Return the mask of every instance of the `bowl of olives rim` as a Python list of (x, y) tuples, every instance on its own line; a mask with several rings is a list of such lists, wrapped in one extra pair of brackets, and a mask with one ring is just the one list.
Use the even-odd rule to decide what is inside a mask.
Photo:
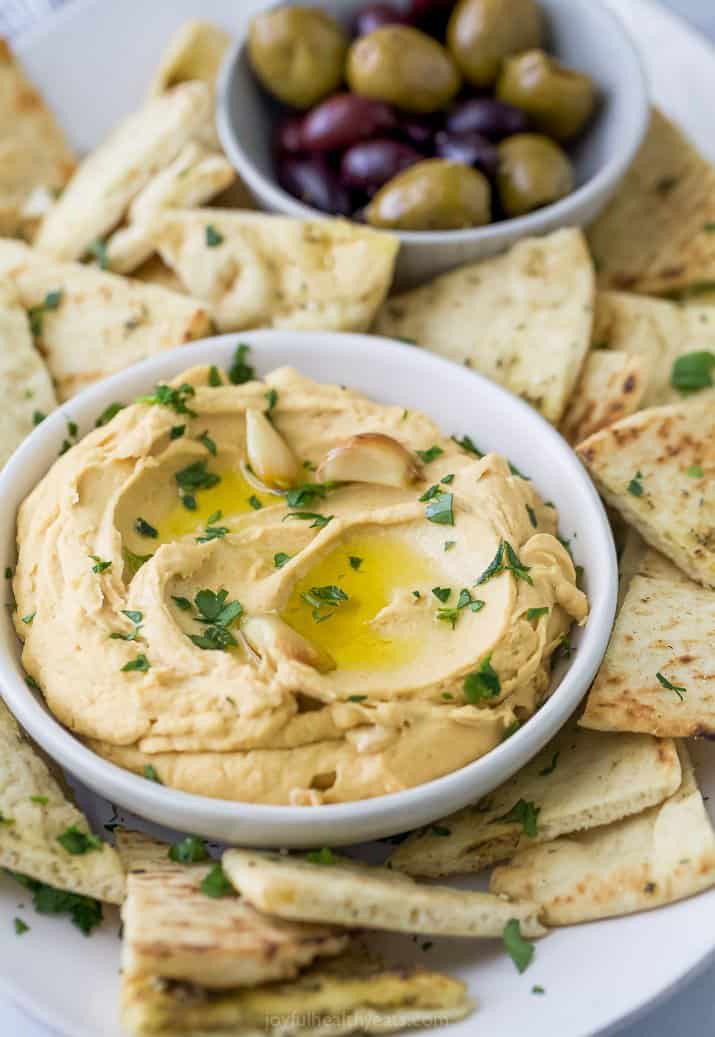
[(640, 61), (618, 18), (594, 0), (392, 0), (376, 4), (334, 0), (317, 5), (289, 2), (263, 8), (247, 20), (245, 33), (225, 62), (218, 87), (218, 126), (224, 148), (261, 207), (295, 216), (341, 216), (397, 233), (402, 240), (397, 281), (408, 284), (469, 260), (497, 253), (522, 237), (591, 221), (613, 193), (638, 148), (647, 124), (649, 106)]

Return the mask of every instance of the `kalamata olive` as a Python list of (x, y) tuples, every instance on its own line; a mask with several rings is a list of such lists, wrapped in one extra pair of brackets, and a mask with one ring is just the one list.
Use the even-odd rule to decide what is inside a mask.
[(520, 109), (501, 101), (485, 97), (472, 97), (455, 105), (447, 118), (446, 127), (451, 133), (462, 134), (476, 132), (497, 141), (517, 133), (525, 132), (528, 127), (527, 115)]
[(396, 120), (392, 109), (385, 103), (351, 93), (345, 92), (336, 94), (308, 112), (302, 123), (301, 134), (304, 149), (322, 151), (341, 150), (361, 140), (367, 139), (396, 125)]
[(354, 145), (345, 152), (342, 159), (340, 170), (341, 180), (348, 186), (372, 193), (403, 170), (423, 159), (423, 155), (408, 145), (399, 141), (385, 138), (366, 141)]
[(389, 24), (408, 24), (409, 19), (405, 13), (392, 5), (387, 3), (374, 3), (368, 5), (359, 12), (355, 18), (354, 29), (355, 35), (359, 37), (371, 33), (376, 29)]
[(398, 132), (413, 145), (425, 153), (433, 153), (433, 139), (436, 132), (441, 128), (443, 121), (440, 113), (428, 115), (420, 115), (408, 113), (398, 113)]
[(296, 152), (304, 150), (302, 139), (302, 116), (290, 116), (278, 124), (276, 128), (274, 139), (277, 150), (284, 152)]
[(278, 180), (282, 187), (304, 203), (327, 213), (348, 216), (352, 210), (351, 198), (346, 188), (340, 183), (336, 172), (332, 169), (324, 155), (317, 154), (306, 156), (284, 155), (278, 159), (277, 166)]
[(455, 134), (443, 130), (438, 132), (435, 137), (435, 153), (439, 157), (477, 167), (490, 177), (495, 176), (499, 165), (499, 154), (496, 145), (483, 136), (477, 133)]
[(455, 4), (455, 0), (411, 0), (408, 9), (409, 20), (424, 31), (442, 40), (444, 39), (450, 15)]

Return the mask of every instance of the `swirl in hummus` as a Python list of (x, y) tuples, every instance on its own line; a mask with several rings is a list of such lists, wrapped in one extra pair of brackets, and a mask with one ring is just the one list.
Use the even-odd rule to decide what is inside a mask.
[(196, 368), (121, 411), (62, 455), (20, 509), (14, 587), (24, 666), (57, 718), (100, 754), (120, 765), (185, 791), (239, 801), (300, 805), (351, 801), (408, 788), (457, 769), (488, 752), (534, 712), (550, 690), (551, 655), (588, 611), (570, 555), (557, 538), (557, 513), (500, 455), (480, 453), (445, 436), (424, 414), (375, 403), (348, 389), (316, 383), (287, 368), (266, 377), (236, 385), (214, 368)]

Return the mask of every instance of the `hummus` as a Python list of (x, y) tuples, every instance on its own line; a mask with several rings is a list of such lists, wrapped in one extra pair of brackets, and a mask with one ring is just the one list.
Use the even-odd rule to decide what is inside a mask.
[[(348, 389), (315, 383), (286, 368), (236, 386), (215, 369), (196, 368), (122, 411), (64, 453), (21, 507), (18, 523), (19, 560), (13, 581), (24, 666), (59, 720), (107, 760), (189, 792), (254, 803), (311, 804), (344, 802), (405, 789), (457, 769), (488, 752), (531, 715), (548, 694), (552, 654), (588, 611), (570, 555), (557, 538), (557, 514), (500, 455), (471, 452), (447, 437), (423, 414), (375, 403)], [(350, 480), (318, 482), (325, 454), (364, 433), (408, 458), (409, 479), (401, 485), (381, 485), (378, 456), (374, 483), (358, 455)], [(301, 477), (287, 492), (260, 483), (247, 461), (247, 416), (266, 413), (276, 442), (297, 459)]]

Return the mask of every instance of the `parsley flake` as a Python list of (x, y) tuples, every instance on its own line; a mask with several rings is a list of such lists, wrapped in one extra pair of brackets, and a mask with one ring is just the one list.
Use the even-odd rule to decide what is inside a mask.
[(681, 356), (676, 359), (671, 370), (670, 382), (671, 386), (683, 395), (688, 395), (713, 385), (712, 371), (715, 366), (715, 353), (708, 351), (696, 351)]
[(60, 306), (63, 296), (63, 290), (57, 289), (47, 293), (43, 303), (27, 309), (31, 332), (36, 338), (42, 334), (44, 317), (49, 312), (55, 310)]
[(523, 973), (532, 961), (534, 954), (534, 944), (522, 938), (519, 920), (511, 919), (506, 925), (503, 931), (503, 947), (512, 959), (519, 973)]
[(136, 402), (151, 405), (165, 406), (179, 414), (185, 414), (195, 418), (197, 413), (187, 406), (187, 401), (196, 395), (194, 386), (184, 383), (177, 388), (164, 384), (158, 384), (152, 393), (138, 397)]
[(454, 526), (453, 497), (452, 493), (443, 493), (439, 492), (433, 499), (429, 501), (425, 510), (425, 515), (428, 520), (437, 524)]
[(143, 770), (143, 775), (145, 779), (161, 785), (163, 784), (154, 766), (150, 764), (145, 764)]
[(22, 935), (29, 930), (30, 927), (21, 919), (19, 917), (15, 917), (13, 921), (14, 929), (16, 935)]
[(95, 427), (105, 427), (125, 406), (125, 404), (115, 401), (107, 406), (98, 417), (95, 422)]
[(282, 568), (286, 564), (290, 561), (293, 556), (287, 553), (283, 552), (276, 552), (273, 557), (274, 567), (278, 569)]
[(191, 603), (186, 597), (180, 596), (173, 596), (172, 594), (172, 599), (180, 610), (185, 611), (191, 611), (192, 607)]
[(466, 700), (473, 705), (483, 700), (497, 697), (501, 690), (500, 680), (496, 672), (491, 665), (491, 652), (481, 662), (477, 670), (467, 675), (464, 679), (464, 691)]
[(538, 816), (541, 810), (531, 801), (526, 801), (520, 798), (512, 809), (504, 815), (496, 819), (493, 823), (502, 822), (512, 822), (521, 824), (525, 835), (530, 838), (535, 838), (538, 830)]
[(349, 563), (351, 567), (354, 571), (359, 571), (363, 562), (363, 558), (356, 556), (349, 556)]
[(687, 468), (685, 472), (686, 476), (693, 478), (702, 478), (704, 475), (704, 471), (701, 465), (693, 464)]
[(211, 248), (216, 247), (222, 244), (224, 240), (223, 236), (219, 233), (213, 225), (210, 224), (205, 226), (205, 239), (207, 247)]
[(443, 448), (437, 445), (433, 445), (425, 450), (417, 450), (416, 453), (422, 462), (426, 464), (431, 462), (442, 456), (444, 452)]
[(311, 615), (315, 622), (323, 622), (333, 617), (335, 608), (350, 599), (343, 589), (336, 585), (327, 585), (320, 587), (313, 587), (306, 591), (302, 592), (300, 596), (302, 600), (312, 607)]
[(554, 752), (550, 762), (547, 766), (538, 772), (539, 776), (548, 776), (555, 771), (560, 753), (559, 751)]
[(208, 385), (211, 387), (220, 387), (223, 383), (218, 367), (215, 365), (211, 365), (209, 369), (208, 380)]
[(311, 525), (310, 528), (316, 528), (323, 529), (333, 519), (333, 515), (326, 516), (319, 513), (300, 511), (290, 512), (283, 517), (282, 521), (293, 519), (297, 519), (305, 521), (310, 521)]
[(122, 666), (120, 672), (147, 672), (151, 666), (150, 662), (144, 654), (139, 654), (132, 660)]
[(225, 873), (220, 862), (216, 862), (212, 868), (202, 880), (200, 884), (201, 891), (207, 896), (213, 898), (219, 898), (236, 895), (234, 888)]
[(311, 863), (323, 866), (332, 866), (335, 862), (335, 858), (331, 849), (324, 847), (317, 851), (312, 851), (306, 854), (306, 860)]
[(69, 914), (74, 925), (87, 935), (103, 920), (102, 904), (90, 897), (57, 889), (20, 873), (10, 871), (9, 874), (31, 892), (34, 909), (41, 914)]
[(638, 498), (642, 497), (644, 491), (642, 483), (643, 476), (641, 471), (639, 470), (636, 474), (630, 481), (627, 488), (628, 493)]
[(550, 610), (549, 607), (532, 607), (526, 610), (526, 618), (530, 621), (541, 617), (548, 614)]
[(94, 573), (100, 574), (111, 568), (112, 564), (112, 560), (103, 560), (99, 555), (89, 555), (89, 558), (95, 563), (91, 568)]
[(675, 685), (666, 677), (661, 672), (657, 672), (656, 677), (661, 686), (676, 693), (680, 701), (683, 701), (687, 692), (685, 687)]
[(74, 825), (67, 828), (57, 839), (57, 840), (67, 852), (73, 855), (83, 855), (89, 852), (103, 849), (103, 844), (102, 840), (90, 833), (83, 832)]
[(143, 518), (139, 517), (135, 520), (134, 529), (139, 535), (154, 539), (158, 538), (158, 530)]
[(243, 344), (239, 344), (236, 349), (232, 364), (228, 371), (228, 375), (231, 383), (236, 385), (243, 384), (255, 378), (255, 369), (246, 361), (250, 351), (250, 346)]
[(201, 435), (197, 437), (197, 441), (201, 443), (213, 457), (217, 455), (217, 449), (215, 441), (210, 437), (207, 431), (204, 431)]
[[(204, 459), (192, 463), (175, 473), (175, 480), (180, 490), (185, 492), (189, 497), (193, 496), (193, 491), (214, 488), (221, 480), (220, 475), (207, 471), (207, 463)], [(196, 508), (189, 508), (190, 511)]]
[(198, 863), (209, 859), (209, 855), (205, 843), (200, 837), (192, 835), (188, 835), (170, 847), (168, 853), (169, 859), (177, 863), (187, 864), (194, 863)]
[(453, 441), (464, 451), (474, 456), (478, 459), (482, 459), (485, 455), (476, 445), (468, 435), (464, 435), (460, 440), (455, 437), (452, 437)]

